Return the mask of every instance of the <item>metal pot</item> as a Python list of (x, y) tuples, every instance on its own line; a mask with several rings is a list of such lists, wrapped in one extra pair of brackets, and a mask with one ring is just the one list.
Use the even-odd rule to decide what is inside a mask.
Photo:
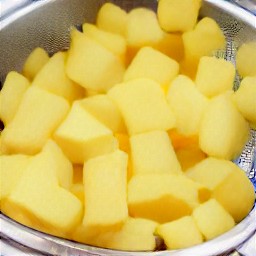
[[(8, 0), (9, 4), (3, 11), (0, 27), (0, 58), (1, 62), (0, 69), (0, 81), (3, 82), (7, 73), (12, 70), (21, 70), (24, 60), (33, 49), (38, 46), (42, 47), (50, 53), (53, 53), (59, 50), (68, 48), (69, 44), (69, 30), (71, 26), (79, 26), (84, 22), (94, 22), (97, 11), (102, 4), (107, 1), (101, 0), (66, 0), (16, 1), (17, 10), (13, 12), (13, 7)], [(209, 256), (218, 255), (231, 252), (238, 248), (242, 249), (241, 245), (250, 239), (255, 234), (256, 226), (255, 216), (256, 212), (255, 207), (245, 219), (228, 232), (212, 240), (196, 246), (187, 249), (171, 251), (147, 252), (124, 252), (104, 249), (80, 244), (51, 236), (31, 229), (17, 223), (1, 213), (0, 217), (1, 223), (1, 235), (4, 239), (3, 244), (15, 247), (19, 244), (51, 255), (68, 255), (77, 256), (87, 255), (102, 256), (104, 255), (119, 256), (131, 255), (138, 256)], [(256, 16), (241, 8), (223, 0), (204, 0), (200, 15), (214, 18), (219, 24), (223, 30), (228, 42), (226, 51), (216, 53), (235, 63), (235, 56), (238, 46), (247, 41), (256, 41)], [(256, 132), (252, 130), (252, 137), (241, 156), (235, 161), (247, 174), (255, 183), (256, 153)], [(139, 0), (113, 0), (113, 2), (128, 10), (134, 7), (141, 6), (156, 8), (157, 1)], [(256, 252), (250, 251), (248, 255), (245, 251), (244, 255), (249, 256), (256, 255)], [(23, 246), (21, 250), (25, 251), (25, 255), (29, 255)], [(244, 1), (251, 2), (255, 8), (256, 4), (254, 1)], [(33, 255), (42, 255), (35, 252)], [(247, 246), (251, 246), (248, 242)]]

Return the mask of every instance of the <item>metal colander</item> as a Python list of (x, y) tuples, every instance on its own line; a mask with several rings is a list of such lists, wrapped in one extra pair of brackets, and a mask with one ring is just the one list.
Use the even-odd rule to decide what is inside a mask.
[[(2, 84), (6, 76), (9, 71), (14, 70), (20, 71), (24, 61), (28, 55), (34, 48), (39, 46), (44, 48), (51, 54), (61, 49), (65, 49), (69, 47), (69, 32), (71, 26), (75, 26), (79, 27), (83, 22), (94, 22), (96, 13), (102, 4), (107, 1), (101, 0), (43, 0), (39, 1), (27, 1), (29, 4), (9, 15), (4, 15), (1, 20), (0, 29), (0, 80)], [(91, 255), (108, 255), (115, 256), (119, 255), (150, 256), (210, 256), (223, 254), (227, 255), (246, 241), (254, 234), (256, 229), (255, 214), (255, 206), (250, 214), (240, 223), (230, 231), (217, 238), (197, 246), (182, 250), (173, 251), (143, 252), (134, 253), (109, 250), (88, 246), (58, 238), (30, 229), (19, 224), (2, 214), (0, 215), (1, 221), (1, 235), (6, 241), (10, 241), (17, 246), (17, 243), (50, 255), (70, 255), (74, 256)], [(235, 63), (235, 58), (238, 47), (245, 42), (252, 41), (256, 41), (256, 16), (224, 0), (205, 0), (201, 9), (200, 17), (208, 16), (214, 18), (218, 23), (224, 32), (227, 39), (227, 46), (226, 50), (217, 52), (216, 55), (222, 57)], [(255, 183), (256, 153), (256, 133), (252, 130), (251, 135), (251, 139), (246, 146), (241, 156), (235, 161), (247, 174)], [(113, 0), (112, 2), (127, 10), (139, 6), (144, 6), (152, 9), (156, 9), (157, 1), (151, 0)], [(239, 85), (240, 77), (236, 77), (235, 88)], [(245, 256), (253, 256), (249, 254)]]

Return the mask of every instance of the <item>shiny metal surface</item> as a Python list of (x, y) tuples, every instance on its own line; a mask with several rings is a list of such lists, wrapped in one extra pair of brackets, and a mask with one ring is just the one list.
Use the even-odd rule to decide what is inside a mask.
[[(53, 53), (60, 49), (69, 47), (69, 32), (70, 26), (80, 26), (84, 21), (93, 22), (97, 11), (105, 0), (93, 0), (89, 1), (81, 0), (40, 0), (26, 6), (2, 20), (0, 26), (0, 58), (1, 62), (0, 69), (0, 81), (3, 82), (6, 75), (10, 70), (20, 70), (25, 59), (32, 49), (38, 46), (45, 48), (49, 53)], [(74, 256), (93, 255), (103, 256), (107, 255), (116, 256), (136, 255), (141, 256), (210, 256), (223, 254), (227, 255), (235, 249), (239, 250), (246, 247), (241, 247), (243, 243), (249, 239), (255, 233), (256, 227), (256, 209), (254, 208), (250, 214), (240, 223), (230, 231), (217, 238), (197, 246), (182, 250), (172, 251), (131, 253), (129, 252), (121, 252), (88, 246), (58, 238), (30, 229), (13, 221), (2, 214), (0, 215), (1, 227), (1, 236), (42, 252), (47, 254), (56, 255), (70, 255)], [(247, 41), (256, 40), (256, 17), (246, 11), (223, 0), (204, 0), (201, 12), (201, 16), (208, 16), (214, 18), (220, 25), (224, 32), (228, 42), (226, 51), (221, 51), (216, 54), (222, 56), (235, 63), (235, 56), (238, 46)], [(256, 154), (256, 131), (252, 132), (252, 138), (245, 148), (244, 152), (236, 162), (247, 174), (255, 182)], [(135, 1), (127, 0), (114, 0), (115, 3), (128, 10), (136, 6), (149, 6), (154, 9), (157, 1), (139, 0)], [(243, 252), (245, 256), (254, 256), (254, 254), (245, 254), (248, 252)], [(239, 80), (237, 76), (237, 85)]]

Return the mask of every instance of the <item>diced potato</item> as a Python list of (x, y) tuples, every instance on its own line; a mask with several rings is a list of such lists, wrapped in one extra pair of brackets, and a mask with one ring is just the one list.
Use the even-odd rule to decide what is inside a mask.
[(209, 188), (212, 192), (212, 197), (216, 199), (232, 216), (236, 222), (240, 221), (248, 214), (252, 207), (255, 199), (254, 193), (254, 189), (252, 184), (247, 177), (245, 173), (241, 170), (235, 164), (230, 161), (213, 158), (207, 158), (188, 170), (186, 173), (190, 178), (199, 183)]
[(153, 251), (156, 246), (154, 233), (158, 223), (150, 220), (137, 218), (128, 218), (124, 224), (121, 230), (112, 234), (107, 233), (100, 236), (100, 240), (105, 241), (100, 245), (107, 248), (112, 249), (131, 251)]
[(118, 132), (125, 132), (126, 128), (123, 119), (119, 110), (113, 101), (106, 95), (101, 94), (99, 95), (91, 96), (91, 97), (83, 99), (84, 100), (79, 101), (82, 107), (83, 107), (99, 120), (101, 122), (115, 133)]
[(239, 156), (243, 149), (249, 137), (249, 128), (248, 124), (243, 117), (238, 111), (234, 105), (231, 100), (230, 93), (226, 94), (223, 94), (212, 99), (208, 105), (206, 109), (202, 118), (200, 127), (199, 136), (199, 144), (201, 149), (207, 154), (214, 157), (230, 160), (234, 159)]
[(32, 86), (36, 86), (46, 90), (52, 93), (63, 97), (70, 102), (71, 102), (84, 96), (84, 89), (69, 79), (66, 74), (65, 69), (65, 64), (67, 56), (67, 52), (58, 52), (53, 55), (50, 59), (38, 73), (35, 77), (32, 83)]
[(48, 53), (42, 48), (41, 47), (37, 47), (30, 53), (25, 62), (23, 66), (23, 71), (22, 71), (25, 77), (27, 77), (31, 82), (37, 74), (48, 61), (49, 59)]
[(100, 233), (105, 231), (118, 230), (125, 221), (128, 216), (128, 211), (126, 198), (127, 196), (127, 161), (128, 159), (127, 154), (118, 150), (112, 153), (93, 158), (87, 161), (84, 166), (84, 177), (83, 177), (85, 193), (85, 209), (86, 209), (83, 220), (83, 225), (89, 229), (93, 233), (97, 232)]
[(238, 72), (242, 77), (249, 76), (256, 76), (256, 42), (254, 41), (250, 42), (245, 43), (239, 47), (238, 52), (237, 50), (236, 63)]
[(128, 46), (135, 48), (139, 48), (145, 46), (151, 46), (155, 45), (161, 41), (163, 37), (164, 33), (161, 29), (158, 23), (158, 21), (155, 12), (149, 9), (145, 8), (133, 8), (128, 14), (127, 22), (126, 27), (126, 38)]
[(163, 131), (151, 131), (153, 132), (142, 133), (135, 135), (131, 136), (130, 140), (131, 150), (131, 158), (133, 169), (133, 174), (138, 175), (136, 174), (161, 173), (172, 173), (177, 174), (181, 173), (181, 168), (174, 151), (171, 143), (168, 136), (167, 132)]
[(236, 91), (235, 92), (233, 96), (233, 100), (236, 106), (245, 119), (247, 119), (256, 129), (256, 105), (255, 101), (256, 97), (256, 76), (254, 77), (245, 77), (242, 81), (238, 90)]
[(73, 239), (80, 242), (100, 247), (119, 250), (136, 251), (150, 251), (154, 250), (156, 245), (155, 240), (154, 232), (158, 224), (153, 221), (145, 219), (135, 218), (128, 217), (124, 223), (121, 229), (117, 231), (111, 231), (102, 233), (95, 236), (91, 236), (88, 232), (88, 230), (85, 226), (81, 225), (76, 229), (73, 235)]
[(18, 183), (12, 191), (10, 195), (5, 199), (4, 203), (5, 209), (11, 210), (7, 214), (11, 216), (15, 209), (24, 214), (34, 223), (38, 226), (42, 226), (51, 233), (65, 234), (70, 231), (79, 223), (82, 213), (82, 206), (80, 202), (76, 197), (66, 190), (58, 186), (57, 171), (54, 157), (52, 155), (42, 152), (31, 159), (29, 164)]
[(135, 79), (133, 80), (119, 84), (112, 88), (108, 93), (108, 94), (116, 103), (120, 110), (125, 122), (128, 131), (130, 135), (155, 130), (167, 130), (175, 126), (175, 119), (173, 114), (168, 104), (163, 91), (158, 83), (149, 79)]
[(125, 37), (120, 36), (120, 35), (104, 31), (105, 30), (98, 29), (95, 25), (88, 23), (84, 23), (83, 26), (83, 33), (88, 37), (96, 41), (101, 44), (120, 58), (120, 59), (123, 63), (125, 61), (126, 49), (126, 42), (124, 38)]
[(118, 6), (112, 3), (104, 3), (98, 12), (97, 15), (96, 25), (101, 29), (109, 32), (119, 34), (123, 36), (125, 36), (127, 17), (127, 13), (122, 9)]
[(159, 0), (158, 4), (157, 13), (159, 23), (162, 29), (169, 32), (178, 32), (176, 31), (183, 32), (188, 31), (193, 29), (196, 24), (199, 12), (199, 9), (201, 5), (201, 0)]
[(182, 34), (178, 33), (164, 33), (164, 35), (160, 42), (155, 46), (155, 48), (168, 56), (173, 59), (179, 62), (184, 58), (184, 47), (182, 38)]
[(29, 164), (30, 160), (30, 157), (26, 155), (18, 154), (16, 155), (1, 155), (0, 158), (1, 167), (0, 170), (0, 200), (4, 199), (5, 198), (10, 194), (17, 184), (22, 176), (23, 173)]
[(213, 97), (225, 92), (225, 91), (232, 90), (235, 77), (235, 69), (234, 65), (230, 62), (220, 58), (206, 56), (201, 58), (199, 64), (195, 82), (198, 89), (203, 94), (208, 97)]
[(222, 31), (216, 22), (212, 19), (208, 17), (205, 17), (197, 23), (196, 27), (192, 31), (188, 31), (183, 34), (183, 38), (185, 54), (185, 59), (191, 64), (197, 65), (198, 62), (201, 57), (204, 56), (212, 55), (216, 50), (224, 48), (226, 43), (225, 37)]
[(206, 239), (207, 240), (213, 239), (214, 238), (228, 231), (232, 228), (233, 228), (235, 224), (234, 220), (230, 214), (214, 199), (212, 199), (208, 201), (195, 208), (192, 214), (197, 226)]
[(73, 164), (73, 184), (82, 184), (83, 182), (83, 164)]
[(109, 90), (113, 85), (121, 81), (123, 77), (124, 71), (124, 67), (120, 59), (111, 52), (101, 45), (94, 40), (89, 38), (84, 34), (74, 29), (73, 29), (71, 33), (71, 43), (67, 60), (66, 65), (66, 71), (69, 78), (85, 88), (100, 92), (105, 92)]
[(73, 168), (72, 164), (67, 158), (57, 144), (52, 140), (48, 140), (44, 146), (42, 152), (44, 152), (54, 157), (56, 166), (57, 175), (59, 183), (60, 186), (66, 189), (70, 189), (73, 181)]
[(142, 47), (138, 52), (127, 69), (124, 76), (124, 81), (127, 81), (138, 78), (148, 78), (154, 80), (160, 84), (165, 87), (178, 75), (179, 69), (179, 65), (176, 61), (172, 59), (160, 52), (150, 47)]
[(18, 109), (19, 105), (22, 100), (22, 98), (27, 89), (30, 85), (29, 81), (23, 76), (15, 71), (12, 71), (8, 73), (8, 74), (2, 89), (0, 93), (0, 101), (1, 99), (0, 108), (0, 117), (1, 119), (4, 123), (6, 125), (10, 123), (14, 117)]
[(114, 135), (117, 139), (119, 143), (119, 149), (125, 152), (129, 155), (131, 151), (130, 144), (130, 142), (129, 135), (125, 133), (115, 133), (115, 135)]
[(179, 75), (178, 77), (171, 82), (169, 89), (167, 93), (167, 99), (176, 118), (176, 128), (179, 133), (187, 136), (194, 135), (198, 134), (199, 130), (200, 122), (204, 111), (208, 103), (207, 98), (203, 95), (196, 89), (195, 85), (192, 80), (187, 77), (183, 75)]
[(199, 244), (203, 242), (203, 237), (196, 224), (194, 220), (191, 216), (186, 216), (177, 220), (167, 223), (158, 226), (156, 232), (159, 235), (163, 238), (168, 249), (179, 249), (188, 247)]
[(2, 139), (1, 146), (6, 149), (7, 153), (13, 153), (34, 154), (39, 152), (46, 142), (51, 136), (54, 131), (60, 124), (65, 117), (69, 109), (69, 105), (67, 101), (61, 97), (57, 96), (39, 88), (34, 86), (27, 89), (27, 90), (23, 97), (18, 110), (14, 118), (10, 124), (6, 126), (1, 135)]
[(82, 164), (90, 158), (103, 154), (114, 151), (117, 147), (117, 141), (114, 137), (111, 130), (104, 125), (99, 121), (88, 111), (79, 104), (79, 102), (74, 102), (72, 107), (67, 117), (66, 118), (54, 133), (54, 139), (61, 148), (67, 157), (74, 163)]
[(199, 202), (198, 195), (198, 186), (183, 175), (163, 174), (148, 174), (144, 175), (137, 175), (133, 176), (128, 185), (128, 203), (130, 216), (150, 219), (162, 223), (168, 222), (182, 217), (192, 213), (193, 208), (197, 206)]

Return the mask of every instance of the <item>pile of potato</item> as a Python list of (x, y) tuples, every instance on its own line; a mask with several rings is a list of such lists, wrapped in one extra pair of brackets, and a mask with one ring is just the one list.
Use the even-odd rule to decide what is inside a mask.
[(242, 78), (238, 91), (232, 91), (236, 70), (231, 62), (213, 56), (217, 50), (225, 48), (225, 38), (218, 24), (211, 18), (197, 19), (202, 0), (159, 0), (157, 14), (150, 9), (137, 8), (127, 12), (112, 3), (105, 3), (98, 12), (96, 25), (84, 23), (82, 33), (74, 28), (71, 32), (71, 44), (68, 51), (59, 51), (51, 57), (41, 48), (36, 48), (28, 57), (24, 65), (22, 74), (12, 71), (8, 74), (0, 95), (1, 104), (0, 115), (5, 127), (1, 134), (1, 195), (1, 212), (23, 224), (50, 234), (91, 245), (121, 250), (144, 251), (156, 249), (156, 236), (161, 238), (168, 249), (186, 248), (214, 238), (229, 230), (249, 213), (255, 201), (254, 187), (242, 171), (231, 161), (239, 156), (249, 138), (250, 124), (256, 128), (256, 42), (246, 43), (239, 48), (237, 55), (237, 70)]

